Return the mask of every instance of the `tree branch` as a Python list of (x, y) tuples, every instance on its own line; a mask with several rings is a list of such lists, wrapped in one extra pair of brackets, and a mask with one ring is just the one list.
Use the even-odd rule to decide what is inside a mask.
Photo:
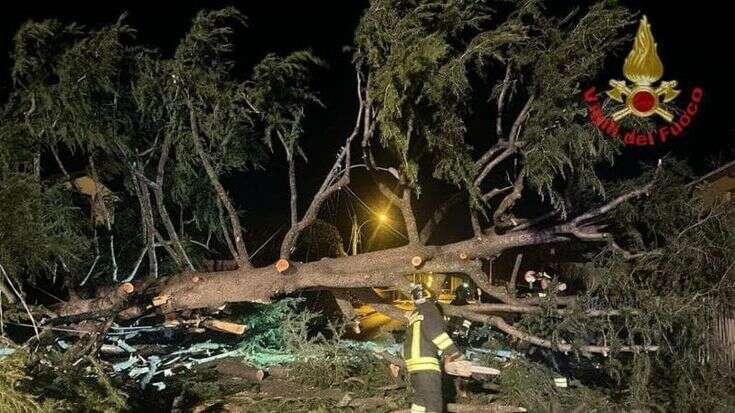
[(509, 230), (511, 231), (518, 231), (527, 229), (536, 225), (559, 214), (559, 210), (554, 210), (532, 219), (523, 219), (518, 221), (519, 225), (518, 225)]
[(482, 182), (493, 169), (504, 160), (514, 153), (517, 148), (513, 145), (509, 144), (503, 152), (485, 166), (475, 179), (474, 184), (479, 187)]
[[(377, 175), (377, 171), (385, 168), (379, 168), (376, 164), (370, 142), (373, 133), (374, 123), (365, 128), (362, 144), (364, 160), (371, 177), (381, 194), (386, 197), (391, 204), (396, 205), (401, 213), (407, 232), (409, 244), (414, 245), (421, 245), (421, 238), (417, 227), (415, 215), (411, 204), (412, 190), (406, 183), (403, 176), (399, 176), (399, 184), (400, 196), (381, 182)], [(370, 108), (367, 113), (371, 113)]]
[(172, 136), (166, 136), (162, 144), (161, 153), (157, 167), (155, 186), (152, 186), (159, 214), (170, 239), (178, 253), (180, 260), (186, 263), (187, 268), (191, 271), (196, 271), (182, 244), (165, 205), (165, 201), (163, 192), (165, 169), (166, 163), (168, 162), (172, 140)]
[[(325, 177), (321, 186), (313, 198), (311, 203), (301, 220), (299, 222), (295, 208), (295, 196), (296, 191), (295, 184), (295, 176), (290, 182), (292, 196), (291, 211), (292, 222), (291, 227), (285, 236), (281, 246), (280, 257), (288, 260), (300, 233), (317, 219), (319, 211), (323, 203), (336, 191), (349, 184), (350, 180), (351, 158), (351, 144), (359, 132), (361, 123), (368, 117), (366, 113), (366, 98), (363, 98), (361, 75), (357, 72), (357, 90), (359, 106), (355, 124), (352, 132), (347, 138), (332, 167)], [(365, 127), (370, 127), (366, 120)]]
[[(515, 304), (493, 303), (487, 304), (472, 304), (464, 306), (455, 306), (448, 304), (441, 304), (443, 310), (447, 308), (452, 309), (457, 308), (466, 311), (487, 315), (495, 313), (542, 314), (549, 311), (558, 316), (562, 316), (570, 313), (570, 310), (558, 308), (554, 309), (547, 309), (537, 304)], [(616, 310), (590, 310), (583, 312), (587, 316), (592, 317), (621, 316), (623, 312)]]
[(493, 219), (496, 225), (500, 224), (507, 211), (515, 205), (515, 204), (521, 197), (524, 186), (524, 181), (525, 173), (523, 169), (518, 175), (512, 187), (512, 191), (505, 196), (499, 204), (493, 215)]
[(502, 117), (505, 103), (505, 98), (508, 90), (511, 83), (510, 81), (511, 69), (509, 62), (506, 66), (505, 76), (503, 80), (502, 87), (497, 99), (496, 131), (496, 134), (499, 140), (503, 137)]
[[(493, 257), (510, 248), (558, 241), (567, 239), (558, 235), (553, 229), (541, 231), (522, 231), (471, 239), (441, 246), (426, 247), (410, 245), (346, 257), (326, 258), (319, 261), (304, 263), (292, 263), (284, 273), (280, 273), (271, 265), (259, 268), (242, 268), (232, 271), (205, 273), (188, 273), (163, 280), (155, 292), (165, 298), (165, 312), (206, 307), (216, 307), (229, 302), (253, 302), (268, 303), (272, 297), (301, 290), (313, 290), (404, 286), (407, 282), (405, 276), (414, 274), (417, 270), (438, 273), (465, 273), (481, 288), (497, 299), (507, 303), (513, 303), (503, 288), (490, 285), (481, 268), (479, 257)], [(411, 256), (423, 256), (423, 262), (418, 269), (411, 263)]]
[(659, 166), (654, 174), (654, 178), (646, 185), (642, 187), (620, 195), (614, 198), (605, 204), (575, 218), (571, 222), (572, 225), (578, 225), (582, 224), (586, 221), (607, 213), (621, 204), (631, 199), (644, 195), (648, 195), (652, 189), (661, 166), (659, 161)]
[(404, 185), (401, 201), (398, 205), (401, 211), (407, 232), (409, 244), (413, 245), (417, 245), (421, 243), (418, 230), (415, 216), (412, 205), (412, 191), (410, 187)]
[(187, 97), (186, 102), (189, 110), (190, 126), (192, 134), (192, 138), (196, 152), (218, 197), (228, 214), (236, 248), (237, 255), (234, 257), (238, 264), (245, 267), (252, 267), (249, 255), (243, 239), (243, 232), (239, 217), (236, 210), (231, 201), (229, 196), (220, 182), (218, 176), (205, 151), (202, 145), (196, 111), (190, 97)]
[(109, 235), (110, 252), (111, 262), (113, 266), (113, 272), (112, 277), (113, 281), (117, 281), (118, 277), (118, 268), (114, 244), (114, 234), (112, 230), (112, 218), (104, 198), (100, 198), (98, 203), (98, 196), (100, 191), (97, 190), (97, 186), (100, 182), (100, 179), (98, 175), (93, 156), (89, 156), (89, 165), (92, 173), (92, 177), (95, 187), (95, 191), (92, 197), (92, 204), (95, 208), (98, 204), (103, 212), (105, 218), (105, 222)]
[(523, 124), (528, 118), (533, 103), (535, 99), (535, 94), (530, 95), (513, 124), (508, 137), (509, 141), (511, 145), (515, 145), (517, 140), (518, 136), (520, 136), (521, 128)]
[(495, 188), (488, 192), (482, 195), (482, 201), (484, 202), (488, 202), (493, 198), (503, 193), (513, 189), (515, 187), (512, 185), (511, 185), (501, 188)]
[(420, 241), (422, 244), (426, 244), (433, 233), (436, 227), (444, 218), (449, 210), (455, 206), (462, 198), (462, 193), (456, 193), (446, 200), (442, 205), (442, 206), (435, 210), (429, 220), (425, 223), (420, 232)]
[(475, 168), (478, 169), (486, 165), (494, 155), (508, 147), (508, 143), (503, 139), (495, 144), (482, 155), (475, 163)]
[(514, 265), (508, 285), (508, 294), (512, 297), (516, 297), (516, 282), (522, 260), (523, 260), (523, 254), (519, 253), (516, 257)]
[(482, 315), (469, 310), (462, 306), (443, 306), (445, 315), (463, 317), (472, 321), (489, 324), (497, 328), (503, 332), (517, 339), (542, 347), (564, 352), (574, 351), (576, 349), (586, 353), (594, 353), (607, 355), (613, 351), (632, 352), (657, 351), (660, 347), (649, 345), (639, 345), (615, 347), (592, 345), (586, 345), (574, 348), (571, 344), (565, 343), (555, 343), (551, 341), (528, 333), (518, 329), (498, 316), (492, 316)]
[(129, 165), (133, 187), (140, 206), (144, 237), (148, 251), (149, 267), (149, 275), (154, 278), (158, 278), (158, 271), (157, 258), (155, 250), (155, 229), (150, 201), (150, 197), (147, 184), (140, 181), (141, 177), (139, 175), (140, 171), (136, 169), (140, 166)]
[(290, 197), (290, 220), (292, 229), (298, 224), (298, 194), (296, 178), (296, 170), (294, 151), (294, 144), (287, 142), (280, 130), (277, 133), (284, 149), (288, 166), (289, 189)]
[[(518, 146), (516, 142), (517, 138), (520, 134), (521, 128), (528, 116), (535, 98), (535, 95), (531, 95), (525, 104), (515, 121), (509, 134), (507, 141), (504, 142), (502, 146), (499, 146), (500, 142), (490, 150), (495, 153), (497, 148), (504, 147), (504, 150), (494, 159), (485, 165), (474, 181), (475, 185), (479, 187), (482, 182), (493, 169), (504, 160), (516, 152)], [(488, 161), (492, 156), (492, 154), (488, 156)], [(486, 158), (484, 154), (482, 158)]]
[(234, 260), (237, 256), (237, 253), (230, 237), (230, 234), (225, 221), (224, 217), (224, 213), (222, 205), (219, 199), (217, 197), (216, 202), (218, 210), (218, 215), (220, 226), (224, 239), (232, 257)]

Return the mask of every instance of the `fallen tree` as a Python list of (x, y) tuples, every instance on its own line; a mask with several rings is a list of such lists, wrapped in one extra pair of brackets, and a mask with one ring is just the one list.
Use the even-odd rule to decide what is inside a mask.
[[(329, 164), (306, 167), (305, 138), (323, 133), (305, 130), (304, 119), (318, 99), (310, 80), (324, 62), (307, 52), (266, 56), (245, 80), (234, 71), (232, 36), (245, 20), (234, 8), (200, 13), (171, 56), (136, 45), (124, 19), (98, 30), (84, 30), (52, 21), (26, 23), (15, 38), (14, 86), (0, 128), (3, 195), (28, 200), (29, 208), (2, 208), (8, 222), (29, 222), (24, 233), (9, 225), (0, 245), (0, 261), (9, 274), (0, 281), (0, 295), (19, 301), (29, 294), (13, 286), (35, 286), (35, 277), (63, 277), (65, 299), (40, 312), (42, 329), (98, 319), (94, 334), (101, 335), (113, 321), (132, 321), (154, 313), (165, 320), (192, 319), (232, 303), (265, 303), (301, 291), (331, 290), (347, 320), (354, 321), (351, 301), (365, 303), (397, 320), (404, 314), (371, 290), (378, 287), (405, 288), (413, 274), (458, 275), (472, 281), (492, 302), (466, 306), (444, 306), (445, 313), (488, 325), (515, 340), (558, 352), (584, 355), (626, 353), (637, 362), (656, 349), (678, 354), (668, 335), (689, 314), (697, 320), (682, 331), (704, 332), (710, 316), (689, 313), (692, 305), (717, 307), (732, 295), (725, 281), (732, 276), (727, 206), (707, 206), (683, 184), (686, 175), (676, 161), (648, 165), (633, 179), (607, 183), (598, 169), (615, 161), (621, 147), (587, 122), (577, 86), (596, 77), (607, 54), (626, 44), (631, 14), (623, 8), (602, 3), (556, 15), (534, 0), (496, 13), (472, 2), (433, 3), (373, 0), (357, 28), (352, 56), (356, 111)], [(309, 260), (299, 257), (306, 233), (327, 218), (322, 208), (342, 192), (366, 189), (362, 178), (380, 198), (382, 216), (406, 242), (347, 256), (338, 229), (335, 253)], [(285, 235), (266, 238), (280, 240), (276, 254), (259, 259), (254, 235), (260, 217), (238, 210), (232, 177), (247, 182), (253, 169), (286, 169)], [(546, 253), (561, 245), (575, 251), (582, 262), (574, 292), (557, 289), (562, 276), (556, 273), (545, 296), (521, 296), (519, 274), (526, 255), (537, 250)], [(83, 226), (77, 189), (60, 191), (73, 177), (66, 167), (72, 151), (86, 161), (82, 172), (116, 190), (116, 199), (92, 200), (88, 209), (101, 208), (102, 221)], [(470, 111), (484, 109), (490, 99), (491, 128), (472, 128)], [(206, 259), (232, 258), (237, 270), (204, 272)], [(516, 258), (511, 271), (497, 269), (496, 263), (508, 256)], [(300, 179), (308, 171), (310, 177), (324, 176), (310, 187)], [(681, 279), (673, 262), (697, 275)], [(28, 170), (24, 167), (50, 158), (54, 164)], [(448, 219), (462, 220), (467, 228), (447, 228)], [(62, 176), (43, 172), (54, 166)], [(669, 315), (662, 303), (678, 308)], [(723, 274), (714, 281), (704, 272)], [(699, 249), (702, 237), (712, 242)], [(440, 195), (426, 196), (432, 186)]]
[[(506, 24), (476, 26), (469, 21), (488, 18), (487, 10), (465, 5), (463, 18), (438, 7), (425, 16), (416, 9), (397, 6), (389, 16), (378, 1), (366, 13), (357, 31), (355, 53), (357, 112), (352, 132), (346, 136), (323, 180), (301, 214), (296, 175), (298, 155), (306, 161), (300, 129), (305, 106), (318, 100), (309, 88), (309, 72), (321, 61), (302, 51), (283, 58), (268, 56), (254, 68), (252, 78), (242, 82), (231, 74), (230, 38), (241, 14), (231, 9), (199, 14), (171, 60), (128, 44), (132, 30), (122, 20), (102, 30), (82, 34), (53, 22), (29, 23), (18, 36), (17, 109), (23, 116), (18, 128), (58, 154), (58, 147), (78, 145), (87, 150), (91, 168), (97, 156), (119, 164), (140, 207), (142, 250), (128, 279), (133, 281), (145, 255), (148, 259), (148, 280), (103, 289), (95, 298), (69, 300), (52, 307), (58, 322), (103, 314), (130, 319), (154, 310), (162, 313), (209, 308), (240, 302), (266, 303), (279, 296), (312, 289), (340, 290), (406, 286), (406, 277), (416, 273), (465, 275), (497, 302), (515, 305), (515, 273), (507, 285), (497, 285), (484, 269), (502, 254), (518, 249), (572, 241), (617, 246), (613, 235), (598, 224), (616, 207), (650, 192), (655, 179), (574, 215), (583, 205), (574, 205), (556, 189), (556, 177), (574, 172), (578, 191), (603, 189), (593, 169), (602, 157), (614, 153), (616, 145), (574, 117), (562, 116), (554, 100), (570, 91), (559, 86), (587, 78), (599, 67), (606, 51), (621, 43), (619, 32), (629, 21), (623, 9), (594, 6), (578, 22), (543, 17), (537, 5), (528, 5), (507, 14)], [(325, 202), (351, 184), (353, 175), (363, 169), (371, 176), (377, 190), (399, 214), (408, 242), (403, 246), (303, 263), (290, 258), (302, 233), (315, 223)], [(276, 264), (257, 267), (252, 263), (239, 213), (222, 182), (222, 171), (245, 164), (258, 165), (253, 155), (241, 154), (243, 135), (248, 151), (280, 142), (287, 165), (290, 219)], [(208, 189), (219, 212), (219, 222), (207, 231), (218, 232), (240, 268), (218, 273), (192, 271), (194, 265), (171, 217), (162, 191), (169, 180), (180, 201), (190, 199), (192, 182)], [(422, 184), (418, 172), (424, 157), (434, 162), (433, 179), (460, 186), (474, 235), (466, 240), (437, 246), (430, 243), (434, 231), (462, 197), (452, 196), (419, 228), (420, 217), (414, 212)], [(495, 84), (496, 117), (493, 144), (475, 158), (465, 139), (463, 113), (469, 108), (470, 78), (463, 68), (475, 63), (487, 64), (504, 75)], [(527, 193), (526, 184), (551, 200), (552, 212), (530, 219), (517, 218), (513, 211)], [(523, 333), (496, 316), (490, 318), (469, 308), (461, 310), (467, 318), (490, 322), (513, 336), (546, 347), (554, 347), (549, 341)], [(59, 49), (54, 56), (25, 43), (26, 36), (39, 36), (44, 30), (59, 34)], [(526, 78), (522, 73), (569, 60), (580, 62), (559, 73)], [(73, 80), (80, 67), (93, 65), (105, 52), (113, 64), (98, 68), (94, 75)], [(407, 61), (421, 62), (407, 79), (398, 74), (402, 64), (392, 61), (403, 52)], [(431, 30), (434, 20), (468, 27), (466, 34)], [(61, 78), (48, 77), (31, 57), (59, 65)], [(121, 111), (99, 115), (90, 105), (101, 104), (109, 98)], [(375, 41), (385, 33), (404, 33), (405, 39), (389, 46)], [(161, 277), (161, 267), (173, 263), (183, 274)], [(537, 50), (538, 42), (546, 42), (559, 53)], [(158, 246), (168, 252), (169, 264), (160, 261)], [(363, 164), (354, 163), (356, 145), (361, 151)], [(110, 261), (118, 268), (111, 235)], [(608, 347), (588, 346), (584, 349), (607, 353)], [(54, 156), (59, 168), (66, 172), (61, 157)], [(194, 220), (211, 211), (193, 211)], [(103, 174), (92, 168), (94, 179), (102, 179)], [(386, 157), (396, 162), (384, 165), (379, 162)], [(383, 150), (377, 157), (374, 147), (379, 143)], [(599, 156), (588, 156), (589, 144)], [(99, 138), (110, 133), (116, 138), (109, 140)], [(578, 45), (580, 50), (570, 51), (569, 44)], [(32, 109), (20, 112), (26, 101)], [(157, 227), (164, 226), (168, 241)], [(42, 105), (35, 96), (45, 95)]]

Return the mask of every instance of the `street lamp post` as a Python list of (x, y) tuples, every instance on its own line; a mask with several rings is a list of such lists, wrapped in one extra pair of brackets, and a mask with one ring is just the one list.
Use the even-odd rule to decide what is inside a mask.
[(374, 217), (369, 219), (358, 225), (356, 217), (353, 218), (353, 224), (351, 238), (351, 254), (355, 256), (358, 252), (358, 245), (361, 244), (361, 232), (364, 226), (371, 222), (377, 221), (379, 225), (389, 220), (385, 214), (378, 214)]

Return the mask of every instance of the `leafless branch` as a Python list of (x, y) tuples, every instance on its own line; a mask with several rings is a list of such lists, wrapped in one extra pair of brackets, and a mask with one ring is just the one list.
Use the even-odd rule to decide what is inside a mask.
[(510, 80), (511, 70), (511, 66), (509, 62), (506, 65), (505, 75), (503, 80), (502, 87), (497, 99), (496, 133), (497, 137), (500, 141), (503, 135), (502, 118), (504, 110), (505, 102), (507, 93), (511, 83)]
[(149, 267), (149, 275), (155, 278), (158, 274), (158, 267), (157, 258), (155, 250), (155, 226), (152, 213), (147, 183), (141, 182), (140, 171), (137, 166), (129, 165), (133, 187), (138, 200), (141, 213), (141, 219), (143, 226), (142, 230), (148, 251)]
[(586, 345), (575, 347), (568, 343), (556, 343), (528, 333), (518, 329), (504, 320), (502, 317), (484, 315), (468, 310), (464, 307), (450, 306), (443, 306), (446, 315), (463, 317), (472, 321), (489, 324), (497, 328), (501, 331), (519, 340), (550, 349), (565, 352), (575, 351), (575, 349), (585, 353), (593, 353), (607, 355), (613, 351), (630, 352), (636, 352), (657, 351), (660, 347), (652, 345), (639, 345), (615, 347), (592, 345)]
[(137, 260), (130, 274), (127, 278), (122, 281), (124, 282), (129, 282), (134, 279), (135, 276), (145, 255), (148, 250), (145, 246), (141, 251)]
[[(397, 207), (400, 211), (406, 227), (409, 244), (414, 245), (422, 244), (412, 206), (412, 190), (406, 181), (405, 176), (399, 174), (398, 190), (400, 195), (397, 194), (380, 180), (376, 171), (386, 168), (381, 168), (376, 164), (373, 152), (371, 147), (370, 140), (373, 135), (375, 125), (373, 120), (370, 125), (365, 127), (363, 133), (362, 147), (363, 151), (363, 158), (373, 180), (381, 194), (387, 198), (389, 202)], [(368, 108), (366, 120), (373, 117), (372, 110), (368, 102)]]
[(661, 166), (659, 165), (653, 179), (649, 183), (642, 187), (620, 195), (614, 198), (605, 204), (575, 218), (571, 222), (572, 225), (579, 225), (594, 218), (607, 213), (628, 200), (644, 195), (648, 195), (653, 187), (656, 177)]
[(507, 145), (505, 150), (503, 150), (501, 154), (488, 163), (478, 175), (474, 181), (475, 185), (479, 187), (482, 182), (493, 169), (504, 160), (510, 156), (515, 152), (517, 148), (513, 145)]
[(470, 211), (469, 211), (472, 229), (473, 229), (473, 233), (475, 237), (481, 237), (483, 233), (478, 214), (478, 211), (470, 206)]
[[(475, 180), (475, 185), (479, 187), (482, 182), (493, 169), (504, 160), (516, 152), (518, 147), (516, 142), (517, 138), (520, 134), (521, 128), (526, 119), (527, 119), (533, 103), (535, 96), (531, 95), (520, 112), (516, 119), (508, 136), (508, 138), (503, 145), (504, 149), (498, 156), (486, 164)], [(490, 150), (493, 151), (498, 145), (496, 143), (496, 146)], [(490, 154), (488, 158), (493, 157)]]
[(520, 134), (523, 124), (528, 118), (533, 103), (535, 99), (535, 95), (532, 94), (527, 100), (513, 124), (509, 134), (508, 139), (511, 145), (516, 144), (517, 139)]
[(523, 259), (523, 254), (519, 253), (516, 257), (514, 265), (508, 285), (508, 294), (512, 297), (516, 297), (516, 288), (517, 276), (519, 272), (520, 266)]
[(519, 220), (519, 224), (509, 231), (518, 231), (527, 229), (551, 218), (559, 214), (559, 210), (555, 210), (546, 213), (538, 217), (531, 219), (523, 220)]
[[(538, 305), (522, 304), (488, 303), (482, 304), (472, 304), (460, 307), (464, 310), (481, 314), (506, 313), (535, 314), (551, 311), (554, 315), (561, 316), (568, 314), (573, 310), (559, 308), (553, 309), (548, 309)], [(619, 316), (624, 313), (619, 310), (589, 310), (584, 312), (584, 316), (593, 317)], [(442, 304), (442, 308), (451, 308), (455, 307), (448, 304)], [(630, 311), (630, 313), (635, 314), (635, 311)]]
[(295, 176), (292, 163), (289, 164), (291, 196), (291, 227), (285, 236), (281, 246), (281, 258), (288, 260), (300, 233), (317, 219), (319, 211), (323, 203), (335, 192), (350, 183), (351, 155), (351, 144), (360, 131), (361, 123), (365, 122), (365, 128), (369, 128), (367, 108), (367, 96), (363, 96), (362, 78), (357, 70), (357, 93), (359, 104), (355, 125), (352, 132), (347, 138), (332, 167), (325, 177), (320, 188), (314, 196), (304, 216), (299, 221), (295, 206), (296, 195)]
[(187, 97), (187, 105), (189, 110), (190, 126), (193, 141), (195, 149), (209, 179), (218, 197), (228, 214), (233, 235), (237, 254), (235, 258), (240, 266), (252, 267), (249, 255), (243, 239), (243, 232), (239, 217), (236, 210), (222, 184), (202, 145), (199, 126), (196, 111), (190, 97)]
[(486, 165), (494, 155), (508, 147), (507, 141), (503, 140), (496, 143), (481, 156), (475, 163), (475, 168), (478, 169)]
[(22, 294), (17, 290), (12, 281), (12, 280), (3, 267), (0, 263), (0, 267), (7, 283), (18, 298), (23, 306), (29, 317), (33, 326), (36, 338), (39, 339), (39, 331), (34, 317), (27, 304)]
[(404, 185), (401, 201), (399, 205), (404, 221), (406, 228), (409, 244), (415, 245), (420, 244), (420, 239), (415, 216), (412, 205), (412, 191), (410, 187)]
[(223, 208), (221, 203), (218, 198), (216, 203), (218, 208), (218, 215), (221, 229), (222, 233), (224, 239), (232, 257), (235, 258), (237, 257), (237, 253), (230, 237), (230, 233), (225, 222)]
[(521, 197), (524, 186), (525, 171), (522, 170), (518, 175), (512, 187), (513, 188), (511, 192), (507, 194), (499, 204), (493, 215), (494, 222), (498, 224), (509, 209), (511, 209)]
[(165, 167), (168, 161), (173, 138), (168, 134), (164, 139), (161, 149), (161, 153), (157, 167), (155, 185), (152, 186), (157, 207), (159, 214), (170, 239), (175, 247), (178, 257), (177, 261), (183, 261), (191, 272), (195, 269), (179, 237), (165, 205), (164, 195), (163, 191), (164, 185)]
[(462, 194), (458, 193), (453, 195), (444, 202), (441, 207), (435, 210), (429, 220), (425, 223), (420, 232), (420, 240), (422, 244), (426, 244), (431, 236), (435, 228), (444, 218), (449, 210), (451, 210), (462, 198)]
[(290, 220), (292, 229), (298, 224), (298, 192), (296, 180), (296, 159), (294, 155), (294, 143), (286, 140), (281, 131), (277, 131), (277, 134), (281, 142), (285, 152), (288, 166), (289, 190), (290, 196)]
[(515, 187), (511, 185), (505, 187), (501, 188), (495, 188), (488, 192), (482, 195), (482, 199), (485, 203), (489, 201), (493, 198), (503, 193), (513, 189)]

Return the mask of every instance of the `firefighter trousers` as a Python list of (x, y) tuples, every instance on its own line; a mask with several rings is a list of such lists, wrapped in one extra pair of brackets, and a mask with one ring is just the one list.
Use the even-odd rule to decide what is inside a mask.
[(442, 383), (442, 377), (440, 372), (431, 370), (421, 371), (411, 373), (411, 380), (413, 391), (413, 396), (412, 400), (411, 413), (442, 413), (444, 410), (443, 406)]

